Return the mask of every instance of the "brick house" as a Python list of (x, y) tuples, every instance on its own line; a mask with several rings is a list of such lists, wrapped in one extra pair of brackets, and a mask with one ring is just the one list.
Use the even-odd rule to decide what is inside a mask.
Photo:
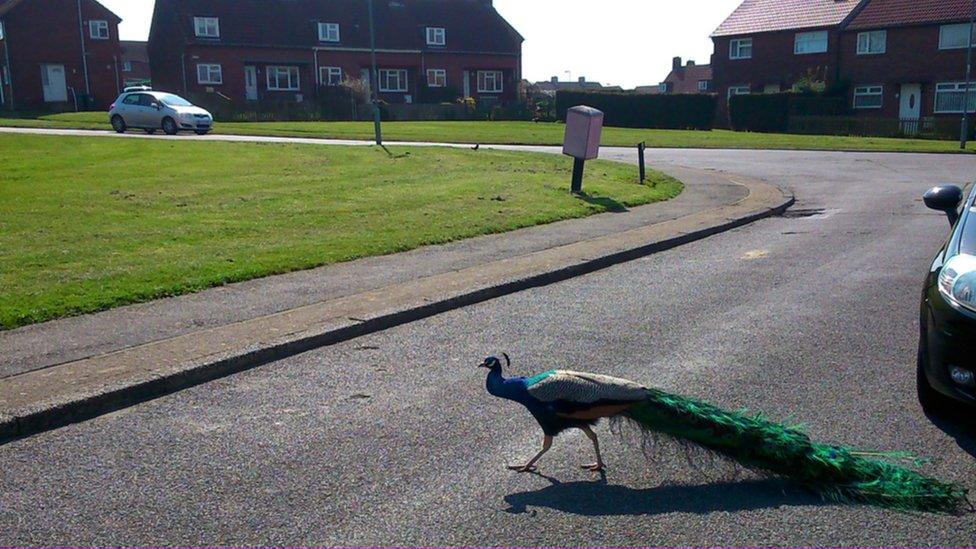
[(138, 85), (151, 82), (151, 73), (147, 49), (147, 42), (143, 41), (121, 41), (122, 57), (121, 69), (123, 80), (125, 86)]
[[(847, 25), (841, 39), (841, 77), (851, 84), (850, 102), (858, 115), (910, 120), (933, 116), (958, 118), (963, 111), (965, 100), (966, 61), (971, 0), (872, 0)], [(970, 113), (976, 108), (976, 94), (971, 94)]]
[[(838, 81), (840, 71), (841, 31), (848, 22), (856, 16), (867, 0), (745, 0), (713, 33), (714, 52), (711, 61), (714, 91), (726, 99), (737, 94), (778, 92), (791, 89), (800, 79), (809, 78), (830, 85)], [(727, 101), (719, 101), (719, 120), (727, 120)]]
[[(336, 85), (346, 79), (360, 79), (369, 84), (371, 61), (367, 2), (358, 0), (156, 0), (148, 49), (155, 88), (184, 93), (217, 93), (238, 105), (266, 99), (301, 102), (316, 95), (319, 86)], [(524, 38), (495, 11), (491, 0), (374, 0), (379, 98), (390, 103), (422, 102), (426, 93), (472, 97), (481, 102), (503, 102), (515, 99), (521, 76), (521, 47)]]
[(708, 93), (712, 92), (713, 71), (710, 65), (699, 65), (691, 59), (683, 66), (681, 57), (674, 57), (671, 71), (664, 81), (660, 84), (660, 93), (677, 94), (689, 94)]
[(0, 105), (9, 110), (32, 111), (61, 111), (79, 108), (104, 109), (117, 97), (121, 86), (120, 70), (121, 54), (118, 31), (119, 17), (95, 0), (0, 0)]

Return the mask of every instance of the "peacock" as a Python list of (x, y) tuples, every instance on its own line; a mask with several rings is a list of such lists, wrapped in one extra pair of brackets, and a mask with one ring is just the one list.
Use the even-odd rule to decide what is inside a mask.
[[(507, 467), (521, 473), (537, 471), (536, 463), (551, 449), (555, 437), (569, 429), (580, 429), (592, 443), (597, 461), (582, 466), (586, 471), (603, 472), (606, 467), (594, 427), (601, 419), (630, 422), (649, 438), (662, 437), (697, 446), (760, 473), (790, 478), (827, 500), (844, 503), (859, 503), (898, 509), (956, 514), (973, 509), (962, 486), (928, 477), (883, 458), (909, 458), (906, 454), (856, 451), (843, 446), (815, 443), (797, 427), (790, 427), (767, 421), (760, 415), (730, 412), (703, 402), (653, 389), (634, 382), (604, 375), (564, 370), (550, 370), (532, 377), (504, 377), (501, 359), (489, 356), (480, 366), (489, 370), (486, 383), (490, 395), (523, 404), (541, 426), (544, 435), (542, 449), (525, 464)], [(503, 353), (507, 368), (512, 365), (509, 356)]]

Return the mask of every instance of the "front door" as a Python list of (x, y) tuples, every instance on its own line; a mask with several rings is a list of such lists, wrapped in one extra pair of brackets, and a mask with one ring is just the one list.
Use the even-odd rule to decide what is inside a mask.
[(255, 66), (244, 66), (246, 100), (254, 101), (258, 99), (257, 71)]
[(64, 65), (45, 64), (41, 66), (41, 74), (44, 102), (67, 102), (67, 93), (65, 71)]
[(918, 133), (919, 129), (919, 121), (921, 113), (921, 84), (902, 84), (900, 91), (900, 108), (899, 117), (901, 121), (902, 131), (906, 133), (913, 134)]

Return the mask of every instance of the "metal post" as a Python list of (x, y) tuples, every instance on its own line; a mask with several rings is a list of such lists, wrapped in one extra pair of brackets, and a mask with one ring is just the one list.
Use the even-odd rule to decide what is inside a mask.
[(643, 184), (646, 180), (645, 157), (646, 142), (642, 142), (637, 145), (638, 150), (639, 162), (639, 169), (640, 183)]
[(367, 0), (369, 16), (370, 38), (370, 42), (372, 62), (372, 81), (370, 86), (372, 94), (372, 99), (374, 107), (374, 125), (376, 146), (382, 145), (381, 114), (379, 104), (378, 89), (379, 83), (378, 76), (374, 17), (373, 0)]
[(572, 179), (571, 192), (574, 194), (582, 194), (582, 185), (585, 162), (583, 159), (575, 158), (574, 161), (574, 166)]
[(976, 22), (976, 0), (972, 0), (970, 7), (970, 21), (969, 25), (966, 70), (966, 81), (964, 95), (964, 111), (961, 124), (960, 139), (960, 148), (964, 150), (966, 149), (968, 137), (968, 121), (970, 94), (972, 61), (973, 45), (973, 27)]

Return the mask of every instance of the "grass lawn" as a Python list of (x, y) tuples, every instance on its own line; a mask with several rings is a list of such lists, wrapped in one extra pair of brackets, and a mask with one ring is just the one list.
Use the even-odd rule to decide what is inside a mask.
[(443, 148), (393, 148), (394, 158), (379, 148), (148, 140), (123, 140), (0, 134), (0, 263), (0, 330), (193, 291), (217, 285), (497, 232), (672, 198), (682, 190), (680, 182), (656, 173), (646, 186), (637, 183), (636, 167), (607, 162), (588, 163), (585, 188), (594, 200), (572, 197), (568, 191), (572, 162), (554, 155)]
[[(606, 146), (635, 146), (638, 142), (646, 141), (649, 147), (822, 150), (960, 153), (958, 142), (917, 139), (876, 138), (735, 132), (724, 130), (705, 131), (649, 130), (618, 128), (604, 128), (602, 143)], [(462, 143), (549, 145), (562, 144), (564, 128), (562, 124), (522, 122), (477, 122), (384, 122), (384, 138), (391, 141), (428, 141)], [(372, 122), (268, 122), (242, 123), (218, 123), (215, 128), (218, 133), (248, 135), (369, 140), (373, 138)], [(0, 126), (96, 129), (110, 129), (106, 113), (69, 113), (45, 116), (35, 119), (0, 119)], [(975, 143), (966, 152), (976, 152)]]

